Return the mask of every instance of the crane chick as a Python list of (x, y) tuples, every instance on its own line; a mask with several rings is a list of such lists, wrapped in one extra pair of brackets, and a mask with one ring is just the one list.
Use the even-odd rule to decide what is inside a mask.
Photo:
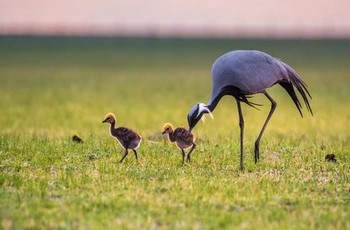
[(180, 148), (182, 155), (182, 162), (185, 163), (185, 154), (186, 156), (185, 150), (191, 147), (190, 151), (188, 153), (187, 158), (187, 162), (190, 162), (191, 155), (193, 151), (194, 151), (196, 147), (195, 140), (195, 136), (185, 128), (179, 127), (174, 130), (174, 128), (172, 124), (171, 123), (167, 123), (163, 126), (163, 130), (162, 134), (168, 134), (168, 140), (172, 142), (176, 142), (176, 143), (179, 149)]
[(125, 127), (121, 127), (115, 128), (116, 122), (117, 121), (115, 115), (112, 113), (107, 113), (102, 123), (109, 123), (110, 125), (110, 135), (118, 140), (119, 144), (125, 149), (125, 154), (122, 158), (119, 163), (122, 163), (124, 159), (128, 154), (128, 149), (132, 149), (135, 155), (136, 161), (138, 158), (137, 151), (136, 151), (139, 147), (141, 143), (142, 139), (140, 135), (134, 131), (130, 129)]

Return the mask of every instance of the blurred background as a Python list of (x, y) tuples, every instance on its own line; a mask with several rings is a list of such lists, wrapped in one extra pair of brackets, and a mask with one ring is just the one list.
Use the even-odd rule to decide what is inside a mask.
[[(165, 122), (171, 121), (176, 125), (186, 125), (187, 112), (197, 102), (207, 102), (210, 96), (211, 82), (211, 66), (217, 57), (230, 50), (243, 49), (261, 50), (281, 59), (293, 67), (310, 87), (315, 116), (308, 119), (301, 119), (291, 100), (280, 87), (273, 87), (271, 91), (279, 105), (274, 124), (270, 126), (270, 134), (289, 138), (294, 131), (296, 138), (300, 136), (300, 127), (306, 125), (319, 138), (327, 137), (331, 133), (340, 138), (348, 135), (345, 126), (350, 122), (348, 80), (350, 53), (350, 0), (249, 0), (187, 1), (181, 0), (173, 1), (157, 0), (141, 1), (129, 0), (125, 1), (69, 0), (52, 1), (44, 0), (0, 0), (0, 110), (3, 114), (0, 118), (0, 133), (17, 133), (25, 122), (26, 126), (24, 133), (58, 137), (82, 133), (105, 136), (107, 130), (99, 123), (106, 112), (114, 111), (124, 124), (142, 131), (144, 136), (150, 136), (157, 132)], [(216, 121), (198, 126), (197, 131), (201, 137), (216, 135), (230, 136), (239, 132), (226, 126), (237, 127), (236, 111), (231, 98), (225, 98), (215, 111)], [(262, 107), (263, 112), (248, 109), (247, 117), (254, 124), (262, 124), (269, 109), (267, 98), (256, 96), (253, 101), (267, 105)], [(250, 132), (248, 126), (247, 135), (257, 135), (257, 125)], [(287, 128), (285, 122), (287, 118), (290, 122)], [(227, 114), (233, 116), (227, 122)], [(310, 134), (310, 130), (304, 129), (305, 133)], [(330, 127), (338, 127), (330, 131)]]
[(99, 1), (95, 0), (62, 0), (58, 1), (38, 0), (0, 0), (0, 34), (5, 35), (13, 34), (22, 35), (79, 35), (157, 37), (204, 37), (227, 38), (239, 37), (282, 38), (350, 38), (350, 0), (221, 0), (217, 1), (199, 0), (186, 1), (182, 0), (173, 1), (155, 0), (146, 0), (142, 1), (130, 0), (126, 1), (114, 0)]

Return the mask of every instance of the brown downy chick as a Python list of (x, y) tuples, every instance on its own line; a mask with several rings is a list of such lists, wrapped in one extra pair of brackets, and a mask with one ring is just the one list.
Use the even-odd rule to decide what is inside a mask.
[(180, 149), (182, 154), (183, 162), (184, 164), (185, 160), (185, 158), (186, 152), (185, 154), (185, 149), (191, 148), (187, 156), (187, 162), (190, 162), (191, 155), (194, 150), (196, 147), (194, 134), (193, 134), (186, 129), (181, 127), (174, 129), (173, 125), (171, 123), (167, 123), (163, 126), (163, 130), (162, 134), (168, 134), (169, 141), (174, 142), (176, 142), (177, 145)]
[(132, 130), (128, 128), (124, 127), (115, 127), (116, 123), (116, 118), (114, 114), (112, 113), (107, 113), (102, 123), (109, 123), (110, 125), (110, 135), (118, 140), (119, 144), (125, 149), (125, 154), (120, 161), (120, 163), (122, 163), (124, 159), (128, 154), (128, 149), (132, 149), (135, 155), (136, 159), (138, 159), (137, 153), (136, 149), (137, 150), (141, 143), (142, 139), (142, 138), (139, 134)]

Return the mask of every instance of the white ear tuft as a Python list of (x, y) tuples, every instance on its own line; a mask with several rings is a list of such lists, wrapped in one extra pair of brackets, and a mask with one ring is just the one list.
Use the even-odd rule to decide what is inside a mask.
[(201, 117), (201, 121), (204, 123), (205, 123), (206, 117), (204, 115)]
[[(204, 103), (199, 103), (198, 115), (196, 116), (198, 116), (203, 113), (208, 113), (210, 115), (211, 119), (215, 119), (214, 118), (211, 112), (208, 108)], [(202, 118), (203, 118), (205, 119), (203, 115)]]
[(209, 109), (208, 108), (208, 112), (212, 120), (213, 118), (214, 120), (214, 117), (212, 113), (211, 113)]

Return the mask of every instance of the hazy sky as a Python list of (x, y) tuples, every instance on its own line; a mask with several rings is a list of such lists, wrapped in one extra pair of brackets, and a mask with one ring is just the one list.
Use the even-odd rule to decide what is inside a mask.
[(170, 36), (244, 36), (283, 36), (330, 37), (337, 36), (350, 37), (350, 0), (218, 0), (214, 1), (204, 0), (151, 0), (147, 1), (125, 0), (31, 0), (0, 0), (0, 34), (15, 33), (78, 34), (116, 34)]

